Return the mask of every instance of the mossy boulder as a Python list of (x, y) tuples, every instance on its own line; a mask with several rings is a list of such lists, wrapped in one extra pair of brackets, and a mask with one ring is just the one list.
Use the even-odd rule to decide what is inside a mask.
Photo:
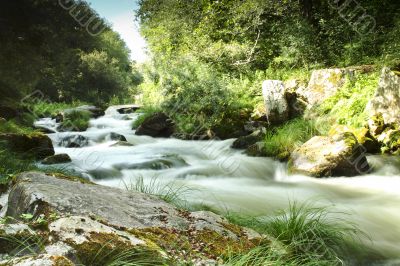
[(24, 157), (28, 157), (38, 159), (45, 159), (46, 157), (54, 155), (55, 153), (53, 145), (51, 139), (47, 136), (41, 133), (34, 133), (30, 134), (0, 134), (0, 141), (3, 141), (10, 150), (11, 151), (19, 154)]
[(348, 78), (351, 78), (354, 74), (354, 70), (344, 69), (322, 69), (313, 71), (308, 86), (296, 92), (303, 97), (311, 107), (316, 106), (324, 102), (325, 100), (334, 95), (342, 88)]
[(145, 135), (153, 137), (169, 137), (174, 133), (175, 129), (175, 125), (171, 118), (166, 115), (166, 114), (160, 112), (152, 115), (146, 118), (143, 122), (137, 129), (135, 133), (137, 135)]
[(22, 213), (31, 213), (35, 218), (42, 214), (49, 221), (48, 230), (48, 244), (53, 247), (65, 246), (69, 248), (47, 248), (45, 252), (50, 252), (54, 256), (66, 256), (70, 260), (75, 262), (73, 258), (78, 258), (78, 262), (88, 265), (101, 265), (122, 254), (150, 262), (149, 265), (178, 265), (211, 260), (215, 262), (233, 253), (244, 253), (267, 239), (254, 231), (231, 224), (225, 219), (211, 212), (189, 212), (178, 209), (154, 197), (140, 193), (105, 187), (97, 185), (85, 184), (49, 176), (38, 172), (30, 172), (17, 176), (17, 183), (10, 192), (8, 209), (6, 215), (18, 219)]
[(49, 165), (59, 164), (68, 163), (72, 161), (69, 155), (67, 154), (59, 154), (45, 158), (42, 162), (42, 164)]
[(43, 255), (31, 256), (27, 256), (19, 258), (15, 258), (9, 261), (5, 261), (4, 264), (1, 261), (0, 264), (2, 266), (55, 266), (73, 266), (77, 264), (75, 264), (67, 258), (63, 256), (57, 256), (45, 254), (41, 254)]
[(373, 98), (368, 104), (366, 109), (369, 114), (372, 120), (374, 116), (382, 116), (384, 124), (396, 123), (400, 123), (400, 77), (398, 76), (392, 71), (389, 68), (385, 67), (382, 72), (378, 87)]
[(368, 162), (365, 155), (366, 150), (359, 144), (356, 137), (351, 132), (348, 132), (329, 137), (318, 136), (314, 137), (293, 152), (290, 157), (289, 166), (289, 171), (293, 174), (302, 174), (315, 177), (348, 176), (354, 176), (368, 173), (370, 169)]

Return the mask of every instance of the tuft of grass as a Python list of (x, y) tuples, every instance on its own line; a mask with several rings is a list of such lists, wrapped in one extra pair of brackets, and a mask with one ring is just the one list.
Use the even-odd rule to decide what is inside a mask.
[(92, 259), (91, 265), (116, 266), (142, 266), (167, 265), (166, 260), (155, 254), (155, 251), (151, 251), (143, 249), (133, 248), (128, 249), (124, 250), (116, 249), (118, 250), (110, 250), (108, 246), (111, 243), (108, 243), (98, 250), (96, 254)]
[(368, 114), (365, 110), (368, 102), (373, 96), (377, 88), (380, 74), (377, 72), (366, 74), (360, 74), (356, 76), (356, 79), (351, 80), (347, 80), (346, 84), (333, 96), (324, 101), (316, 110), (320, 117), (326, 115), (332, 118), (337, 124), (349, 126), (355, 128), (359, 128), (365, 126), (368, 120)]
[(34, 256), (39, 254), (44, 251), (45, 247), (45, 240), (41, 236), (35, 235), (32, 235), (23, 237), (11, 236), (0, 236), (0, 242), (7, 243), (7, 247), (11, 249), (8, 253), (12, 259), (13, 258), (24, 256)]
[(365, 233), (359, 230), (356, 225), (343, 218), (331, 218), (341, 216), (345, 217), (349, 215), (345, 213), (331, 213), (327, 207), (317, 207), (308, 203), (301, 204), (295, 203), (291, 203), (288, 210), (278, 212), (277, 216), (267, 219), (262, 219), (255, 217), (248, 217), (230, 213), (225, 217), (231, 222), (246, 227), (251, 228), (262, 234), (268, 235), (274, 238), (282, 244), (282, 248), (275, 249), (271, 247), (270, 243), (262, 244), (245, 254), (234, 254), (228, 258), (226, 265), (234, 266), (255, 265), (306, 265), (310, 266), (325, 265), (363, 265), (363, 263), (373, 257), (378, 258), (372, 251), (365, 247), (360, 238), (364, 237), (368, 238)]
[(65, 115), (65, 116), (64, 120), (61, 125), (62, 128), (65, 129), (72, 131), (86, 131), (89, 126), (89, 121), (91, 117), (91, 113), (87, 111), (75, 110)]
[(136, 120), (133, 121), (132, 126), (133, 129), (137, 129), (147, 118), (155, 114), (156, 113), (161, 112), (161, 108), (153, 106), (146, 106), (137, 111), (141, 114)]
[(37, 169), (32, 160), (24, 159), (21, 158), (17, 155), (11, 152), (4, 148), (1, 148), (1, 142), (0, 145), (0, 193), (2, 188), (6, 188), (9, 183), (12, 179), (14, 175), (22, 172), (29, 171)]
[(171, 182), (167, 184), (164, 184), (159, 181), (157, 177), (152, 177), (149, 182), (145, 182), (144, 177), (142, 176), (138, 176), (134, 183), (128, 184), (125, 182), (123, 183), (127, 191), (135, 191), (155, 196), (165, 201), (165, 202), (180, 206), (184, 201), (183, 199), (185, 194), (189, 193), (192, 189), (184, 185), (179, 185), (175, 182)]
[(300, 146), (314, 136), (319, 134), (314, 122), (300, 118), (292, 120), (283, 125), (272, 130), (267, 132), (265, 139), (265, 149), (266, 155), (277, 158), (283, 160), (288, 158), (293, 150)]

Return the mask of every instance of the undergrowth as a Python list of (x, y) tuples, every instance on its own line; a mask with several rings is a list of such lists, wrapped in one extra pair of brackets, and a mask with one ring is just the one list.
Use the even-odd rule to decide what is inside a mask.
[(288, 210), (279, 212), (277, 216), (265, 219), (250, 217), (229, 213), (226, 216), (230, 222), (253, 229), (262, 234), (268, 235), (274, 238), (282, 244), (281, 248), (273, 249), (270, 244), (259, 246), (245, 254), (234, 254), (227, 261), (226, 265), (236, 266), (253, 265), (306, 265), (311, 266), (324, 265), (328, 266), (335, 265), (360, 265), (361, 261), (366, 258), (371, 251), (364, 247), (361, 238), (367, 235), (359, 230), (356, 225), (343, 218), (336, 218), (339, 216), (348, 217), (348, 214), (342, 213), (331, 213), (327, 207), (316, 207), (308, 203), (301, 204), (295, 203), (291, 203)]
[(355, 128), (359, 128), (365, 126), (368, 120), (368, 114), (366, 111), (367, 104), (374, 94), (378, 85), (380, 73), (376, 72), (369, 74), (360, 74), (356, 76), (356, 79), (348, 79), (343, 87), (333, 96), (324, 101), (316, 110), (320, 117), (325, 115), (335, 120), (337, 124), (349, 126)]
[(279, 159), (284, 159), (288, 158), (291, 152), (295, 149), (300, 146), (311, 138), (319, 133), (315, 125), (312, 121), (299, 118), (290, 121), (283, 125), (273, 129), (267, 132), (265, 139), (265, 149), (266, 155), (271, 157), (275, 157)]

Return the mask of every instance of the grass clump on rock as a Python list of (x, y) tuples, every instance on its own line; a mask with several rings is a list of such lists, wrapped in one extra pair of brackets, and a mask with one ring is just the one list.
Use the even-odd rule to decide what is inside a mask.
[(361, 238), (366, 235), (358, 229), (357, 226), (343, 219), (331, 218), (328, 209), (324, 207), (316, 207), (306, 203), (304, 204), (292, 203), (287, 211), (282, 212), (273, 218), (262, 220), (257, 218), (240, 216), (233, 214), (229, 214), (227, 218), (232, 222), (247, 227), (252, 228), (262, 234), (266, 234), (276, 239), (277, 243), (276, 248), (271, 249), (271, 245), (260, 245), (248, 252), (243, 254), (233, 254), (227, 261), (226, 265), (235, 266), (256, 265), (347, 265), (346, 262), (356, 265), (362, 265), (361, 258), (365, 258), (368, 251), (361, 243)]
[(265, 139), (265, 150), (266, 156), (274, 157), (283, 160), (287, 159), (292, 151), (314, 136), (318, 134), (318, 130), (316, 129), (315, 124), (311, 121), (300, 118), (288, 122), (285, 124), (272, 130), (267, 132)]
[(91, 117), (91, 113), (89, 111), (81, 110), (74, 110), (70, 112), (65, 114), (65, 116), (64, 120), (61, 125), (61, 128), (65, 131), (86, 131), (89, 126), (89, 121)]

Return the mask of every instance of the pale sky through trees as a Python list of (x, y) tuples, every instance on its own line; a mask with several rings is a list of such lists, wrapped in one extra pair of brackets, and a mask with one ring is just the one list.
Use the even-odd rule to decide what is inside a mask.
[(134, 20), (134, 11), (137, 7), (137, 0), (88, 0), (91, 6), (100, 16), (104, 18), (111, 23), (114, 30), (119, 33), (131, 51), (131, 58), (136, 61), (140, 63), (146, 61), (148, 57), (145, 52), (146, 44), (145, 40), (141, 36), (138, 29), (138, 26)]

